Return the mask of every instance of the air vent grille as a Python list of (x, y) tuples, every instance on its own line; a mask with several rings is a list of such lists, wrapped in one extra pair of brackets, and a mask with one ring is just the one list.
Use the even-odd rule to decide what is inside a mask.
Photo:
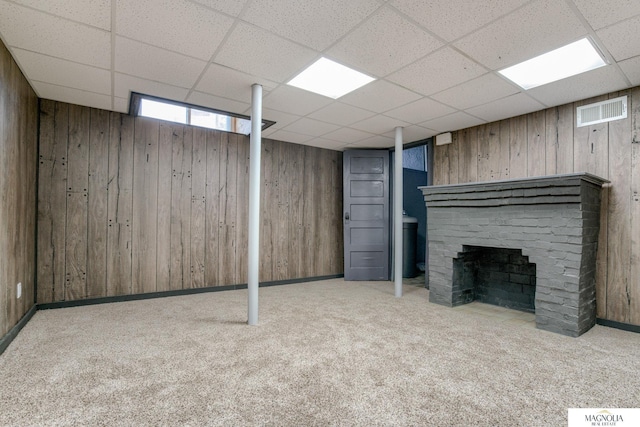
[(623, 119), (627, 117), (627, 96), (621, 97), (579, 107), (577, 109), (577, 126), (579, 127), (597, 124), (615, 120)]

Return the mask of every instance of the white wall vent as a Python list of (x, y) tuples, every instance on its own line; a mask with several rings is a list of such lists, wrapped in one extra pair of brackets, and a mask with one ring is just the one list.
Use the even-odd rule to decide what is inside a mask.
[(627, 96), (624, 96), (583, 106), (577, 107), (577, 126), (579, 127), (591, 125), (627, 118)]

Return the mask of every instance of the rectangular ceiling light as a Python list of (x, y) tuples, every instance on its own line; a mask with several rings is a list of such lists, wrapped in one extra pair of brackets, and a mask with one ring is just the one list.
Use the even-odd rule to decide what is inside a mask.
[(309, 91), (335, 99), (353, 91), (369, 83), (375, 79), (352, 69), (323, 57), (321, 58), (289, 82), (288, 85), (294, 86)]
[(505, 69), (498, 72), (504, 76), (526, 90), (533, 88), (592, 70), (606, 65), (605, 61), (587, 37), (578, 41)]

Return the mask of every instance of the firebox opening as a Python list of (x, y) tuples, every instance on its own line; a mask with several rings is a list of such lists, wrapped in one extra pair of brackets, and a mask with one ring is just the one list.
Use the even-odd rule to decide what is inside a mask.
[(470, 246), (463, 246), (463, 252), (458, 253), (458, 257), (453, 259), (453, 288), (458, 289), (460, 302), (464, 304), (475, 300), (481, 302), (527, 312), (535, 313), (536, 264), (530, 263), (527, 256), (522, 256), (522, 249), (512, 249)]

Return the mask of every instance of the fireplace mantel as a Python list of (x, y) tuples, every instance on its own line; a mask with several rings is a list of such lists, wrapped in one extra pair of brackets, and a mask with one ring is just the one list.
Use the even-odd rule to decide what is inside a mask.
[(421, 187), (427, 208), (428, 247), (430, 301), (449, 306), (457, 306), (468, 302), (469, 289), (465, 289), (466, 284), (454, 283), (453, 260), (458, 258), (466, 246), (513, 249), (519, 249), (536, 267), (535, 314), (538, 328), (577, 337), (595, 325), (596, 304), (595, 291), (596, 254), (600, 220), (600, 197), (602, 185), (609, 181), (587, 173), (571, 174), (497, 181)]

